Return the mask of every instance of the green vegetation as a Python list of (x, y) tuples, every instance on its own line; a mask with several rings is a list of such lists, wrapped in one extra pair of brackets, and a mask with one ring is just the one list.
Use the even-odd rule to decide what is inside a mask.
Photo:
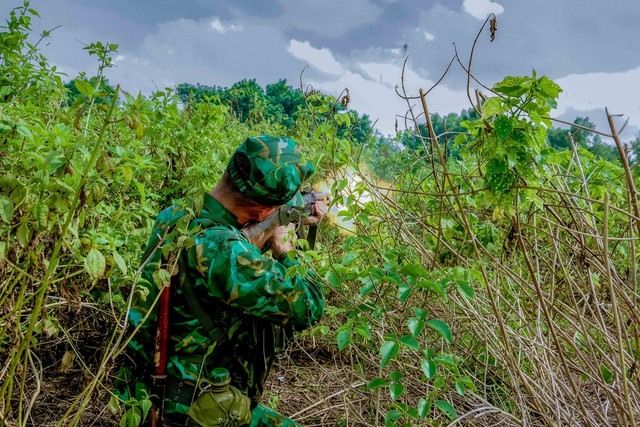
[[(28, 40), (30, 19), (38, 14), (26, 4), (11, 13), (0, 33), (0, 421), (20, 425), (89, 425), (87, 420), (135, 426), (148, 409), (148, 400), (121, 402), (111, 394), (111, 383), (133, 330), (126, 330), (125, 313), (138, 279), (139, 258), (158, 210), (185, 196), (197, 201), (220, 177), (230, 153), (245, 136), (263, 133), (282, 134), (300, 141), (329, 184), (339, 218), (353, 222), (353, 232), (342, 234), (334, 224), (322, 228), (317, 251), (302, 252), (303, 260), (327, 280), (328, 310), (322, 323), (295, 338), (301, 364), (280, 359), (287, 379), (303, 373), (305, 361), (332, 380), (306, 381), (300, 398), (321, 390), (315, 403), (293, 398), (287, 382), (267, 392), (268, 403), (309, 423), (333, 425), (447, 425), (455, 419), (461, 425), (635, 425), (640, 409), (637, 239), (640, 234), (640, 215), (635, 188), (637, 180), (621, 145), (614, 156), (604, 140), (583, 130), (593, 125), (580, 117), (568, 132), (553, 129), (549, 114), (561, 89), (545, 76), (507, 77), (492, 87), (492, 95), (458, 115), (429, 116), (429, 123), (415, 123), (391, 140), (372, 133), (369, 118), (347, 110), (348, 99), (293, 89), (282, 80), (263, 89), (253, 81), (241, 81), (229, 88), (185, 85), (133, 97), (103, 79), (117, 45), (94, 43), (86, 49), (100, 61), (95, 77), (77, 76), (67, 83)], [(631, 146), (631, 159), (636, 158), (637, 142)]]

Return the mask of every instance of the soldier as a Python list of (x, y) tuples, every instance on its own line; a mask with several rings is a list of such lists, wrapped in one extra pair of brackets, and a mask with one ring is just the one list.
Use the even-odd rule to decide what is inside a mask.
[[(297, 196), (301, 185), (313, 172), (312, 164), (301, 160), (301, 150), (294, 140), (263, 135), (246, 139), (233, 155), (220, 182), (205, 196), (202, 211), (190, 216), (188, 203), (176, 204), (158, 214), (145, 254), (140, 285), (129, 314), (130, 324), (139, 328), (130, 345), (147, 365), (153, 363), (157, 310), (151, 310), (163, 280), (164, 271), (176, 266), (171, 286), (169, 321), (169, 341), (164, 407), (164, 425), (246, 425), (250, 416), (250, 426), (298, 426), (295, 422), (260, 404), (265, 382), (277, 352), (283, 348), (293, 331), (303, 329), (320, 320), (324, 311), (324, 297), (321, 282), (312, 274), (287, 276), (287, 268), (297, 265), (290, 236), (294, 232), (288, 227), (278, 227), (269, 238), (265, 247), (257, 247), (240, 231), (247, 223), (260, 222)], [(204, 420), (212, 410), (199, 396), (214, 381), (215, 368), (226, 368), (230, 373), (232, 385), (248, 398), (251, 413), (245, 417), (237, 414), (235, 419)], [(176, 242), (174, 231), (182, 222), (188, 223), (186, 239), (191, 239), (178, 257), (172, 255)], [(327, 213), (326, 203), (317, 202), (312, 217), (305, 219), (305, 224), (318, 224)], [(271, 258), (264, 255), (266, 249), (271, 249)]]

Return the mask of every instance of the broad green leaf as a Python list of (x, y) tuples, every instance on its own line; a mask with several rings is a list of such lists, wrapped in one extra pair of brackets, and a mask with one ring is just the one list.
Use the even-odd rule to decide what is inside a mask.
[(84, 265), (85, 269), (89, 274), (92, 278), (96, 279), (101, 277), (104, 275), (106, 266), (106, 261), (104, 256), (97, 248), (92, 248), (84, 259)]
[(141, 422), (140, 409), (133, 407), (127, 410), (124, 415), (120, 422), (120, 427), (138, 427)]
[(417, 350), (419, 349), (419, 344), (416, 339), (410, 336), (406, 335), (400, 339), (400, 340), (403, 344)]
[(170, 285), (171, 277), (170, 272), (165, 269), (159, 269), (155, 271), (154, 272), (152, 276), (153, 280), (157, 287), (161, 289)]
[(393, 410), (386, 413), (385, 418), (385, 427), (391, 427), (396, 425), (395, 422), (402, 414), (402, 412), (398, 410)]
[(502, 106), (502, 102), (500, 98), (496, 97), (492, 97), (485, 101), (482, 107), (483, 118), (488, 118), (493, 116), (504, 111), (504, 107)]
[(117, 252), (113, 252), (113, 257), (116, 264), (118, 266), (124, 276), (127, 274), (127, 266), (125, 261), (123, 257)]
[(371, 333), (368, 327), (364, 325), (360, 324), (355, 327), (355, 332), (357, 333), (366, 339), (371, 339)]
[(430, 410), (431, 405), (429, 404), (425, 398), (420, 398), (418, 402), (418, 414), (420, 418), (422, 418), (426, 417)]
[(108, 403), (108, 407), (112, 415), (117, 415), (119, 411), (119, 399), (115, 396), (117, 395), (111, 395), (111, 397)]
[(458, 282), (457, 284), (458, 288), (463, 295), (469, 299), (473, 299), (474, 297), (474, 291), (472, 287), (466, 282)]
[(402, 372), (396, 370), (389, 372), (389, 377), (392, 382), (398, 382), (403, 376)]
[(16, 231), (16, 236), (21, 247), (26, 248), (30, 242), (31, 240), (31, 233), (29, 228), (26, 222), (23, 221)]
[(385, 379), (383, 378), (375, 378), (367, 384), (365, 388), (368, 390), (374, 389), (383, 386), (385, 386), (390, 383)]
[(404, 385), (400, 383), (394, 383), (389, 385), (390, 396), (392, 400), (396, 400), (400, 397), (404, 390)]
[(149, 399), (144, 399), (140, 402), (140, 406), (142, 409), (143, 417), (141, 418), (145, 419), (147, 416), (152, 405), (152, 401)]
[(603, 379), (606, 383), (610, 383), (613, 378), (613, 374), (606, 365), (602, 364), (600, 367), (600, 371)]
[(0, 217), (4, 222), (8, 223), (12, 220), (13, 216), (14, 208), (14, 204), (12, 200), (4, 196), (0, 195)]
[(457, 368), (457, 364), (451, 357), (447, 356), (438, 356), (431, 359), (432, 361), (446, 366), (453, 369)]
[(341, 264), (345, 266), (347, 266), (354, 262), (358, 257), (360, 255), (356, 253), (347, 253), (342, 257), (342, 260)]
[(94, 90), (94, 88), (89, 82), (85, 80), (76, 79), (75, 78), (74, 83), (79, 92), (83, 95), (89, 97), (93, 94)]
[(319, 334), (323, 336), (327, 335), (329, 333), (330, 329), (328, 326), (324, 325), (319, 325), (315, 327), (314, 327), (311, 332), (311, 335), (314, 336)]
[(456, 390), (459, 395), (464, 395), (466, 390), (465, 385), (456, 380), (455, 382), (455, 386)]
[(496, 134), (501, 141), (505, 141), (513, 129), (513, 125), (511, 121), (507, 116), (501, 115), (495, 119), (494, 124)]
[(418, 264), (407, 264), (402, 267), (398, 272), (405, 275), (409, 276), (426, 277), (428, 276), (426, 269), (422, 266)]
[(470, 389), (475, 392), (477, 391), (477, 387), (469, 377), (464, 376), (456, 379), (456, 381), (464, 385), (466, 389)]
[(340, 277), (333, 271), (331, 270), (326, 273), (325, 278), (325, 279), (332, 287), (336, 288), (340, 287), (341, 280)]
[(413, 336), (419, 336), (423, 329), (424, 329), (425, 323), (424, 321), (412, 317), (407, 320), (407, 323), (409, 330)]
[(436, 373), (436, 364), (430, 360), (424, 359), (424, 357), (421, 361), (421, 368), (423, 372), (428, 379), (430, 379), (434, 377)]
[(415, 307), (414, 306), (413, 310), (416, 316), (419, 320), (424, 320), (428, 314), (428, 310), (423, 309)]
[(6, 252), (7, 246), (6, 242), (2, 241), (0, 241), (0, 266), (6, 258)]
[(399, 350), (399, 346), (397, 342), (393, 341), (386, 341), (381, 347), (379, 352), (381, 357), (380, 366), (383, 368), (387, 366), (391, 359), (397, 355)]
[(399, 301), (403, 303), (406, 301), (410, 294), (411, 290), (412, 289), (410, 285), (406, 283), (401, 283), (398, 288), (398, 297)]
[(449, 327), (446, 323), (441, 320), (435, 319), (431, 319), (426, 322), (426, 324), (437, 332), (444, 337), (446, 341), (450, 344), (452, 340), (452, 335)]
[(23, 125), (18, 125), (16, 128), (19, 134), (28, 139), (31, 140), (33, 139), (33, 135), (30, 129), (26, 127)]
[(352, 332), (351, 328), (345, 328), (337, 333), (337, 339), (336, 339), (338, 347), (340, 351), (344, 350), (351, 342), (352, 340), (351, 336)]
[(435, 406), (443, 412), (452, 420), (453, 420), (457, 417), (457, 413), (451, 404), (445, 401), (439, 400), (438, 400), (434, 402), (434, 406)]
[(374, 285), (369, 278), (365, 278), (364, 283), (364, 285), (359, 288), (359, 295), (362, 297), (368, 294), (374, 290)]

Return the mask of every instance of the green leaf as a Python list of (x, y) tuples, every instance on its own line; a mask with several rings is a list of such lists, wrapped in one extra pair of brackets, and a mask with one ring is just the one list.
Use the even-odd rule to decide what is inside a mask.
[(371, 333), (368, 327), (364, 325), (360, 324), (355, 327), (355, 332), (357, 333), (366, 339), (371, 339)]
[(341, 264), (345, 266), (347, 266), (354, 262), (358, 257), (360, 255), (357, 253), (346, 253), (342, 258)]
[(435, 319), (431, 319), (426, 322), (426, 324), (440, 334), (450, 344), (452, 340), (452, 336), (451, 331), (449, 327), (446, 323), (441, 320)]
[(26, 248), (30, 242), (31, 240), (31, 235), (30, 230), (26, 222), (24, 221), (23, 221), (16, 231), (16, 236), (21, 247)]
[(402, 372), (395, 370), (391, 372), (390, 371), (389, 377), (392, 382), (398, 382), (403, 376)]
[(407, 320), (407, 323), (409, 330), (413, 336), (419, 336), (423, 329), (424, 329), (425, 323), (424, 321), (412, 317)]
[(416, 339), (410, 336), (404, 335), (399, 341), (406, 345), (416, 350), (420, 349), (419, 348), (419, 344)]
[(445, 401), (439, 400), (438, 400), (434, 402), (434, 406), (435, 406), (443, 412), (452, 420), (453, 420), (457, 417), (457, 413), (451, 404)]
[(0, 241), (0, 266), (1, 266), (6, 258), (6, 250), (7, 246), (6, 242), (2, 241)]
[(120, 422), (120, 427), (138, 427), (141, 422), (140, 409), (133, 407), (127, 410), (124, 415)]
[(115, 394), (112, 394), (110, 399), (108, 403), (108, 407), (112, 415), (117, 415), (119, 411), (119, 400), (116, 396)]
[(600, 367), (600, 371), (603, 379), (606, 383), (610, 383), (613, 378), (613, 374), (606, 365), (602, 364)]
[(421, 361), (421, 368), (423, 372), (428, 379), (430, 379), (434, 377), (436, 373), (436, 364), (430, 360), (424, 359), (424, 357)]
[(399, 301), (403, 303), (406, 301), (410, 294), (411, 290), (411, 286), (405, 283), (401, 283), (398, 288), (398, 297)]
[(84, 259), (84, 265), (85, 269), (89, 274), (92, 278), (96, 279), (101, 277), (104, 275), (106, 266), (106, 261), (104, 256), (98, 249), (92, 248)]
[(458, 382), (463, 385), (464, 385), (465, 388), (470, 389), (475, 392), (477, 391), (477, 387), (469, 377), (464, 376), (462, 377), (457, 378), (456, 382)]
[(13, 216), (14, 208), (14, 204), (12, 200), (4, 196), (0, 195), (0, 217), (4, 222), (8, 223), (12, 220)]
[(157, 287), (161, 289), (170, 285), (171, 277), (170, 273), (165, 269), (159, 269), (153, 272), (152, 278)]
[(393, 410), (386, 413), (385, 418), (385, 427), (390, 427), (394, 426), (394, 421), (398, 419), (402, 414), (402, 412), (398, 410)]
[(326, 273), (325, 278), (325, 279), (329, 284), (330, 285), (335, 288), (339, 288), (340, 286), (341, 281), (340, 277), (333, 271), (331, 270)]
[(33, 140), (33, 135), (30, 129), (26, 127), (23, 125), (18, 125), (16, 128), (19, 134), (26, 138), (30, 140)]
[(496, 134), (501, 141), (505, 141), (513, 129), (512, 121), (507, 117), (502, 115), (495, 119), (494, 124), (493, 122), (495, 128)]
[(431, 405), (427, 401), (425, 398), (420, 398), (418, 402), (418, 414), (420, 418), (425, 418), (429, 412), (430, 410)]
[(455, 386), (456, 390), (459, 395), (464, 395), (466, 390), (465, 386), (463, 384), (456, 380), (455, 382)]
[(76, 79), (74, 83), (76, 87), (81, 94), (86, 96), (89, 97), (93, 94), (94, 90), (94, 88), (88, 81), (84, 80)]
[(391, 359), (397, 355), (399, 350), (399, 346), (397, 342), (393, 341), (386, 341), (381, 347), (379, 352), (381, 357), (380, 366), (383, 368), (387, 366)]
[(483, 118), (488, 118), (493, 116), (504, 111), (504, 107), (502, 106), (502, 102), (500, 98), (496, 97), (493, 97), (486, 100), (482, 106)]
[(404, 390), (404, 385), (400, 383), (394, 383), (389, 385), (390, 396), (392, 400), (396, 400), (400, 397)]
[(409, 276), (426, 277), (429, 275), (424, 267), (418, 264), (407, 264), (402, 267), (399, 271), (400, 274), (403, 274)]
[(458, 282), (457, 284), (458, 288), (463, 295), (469, 299), (473, 299), (474, 297), (474, 291), (472, 287), (466, 282)]
[(125, 261), (123, 257), (117, 252), (113, 252), (113, 257), (116, 264), (118, 266), (124, 276), (127, 274), (127, 266)]
[(432, 358), (432, 361), (446, 366), (450, 368), (455, 369), (457, 368), (457, 364), (451, 357), (447, 356), (439, 356)]
[(352, 332), (351, 328), (345, 328), (337, 333), (337, 338), (336, 340), (340, 351), (344, 350), (351, 342), (352, 340), (351, 336)]
[(385, 379), (383, 378), (375, 378), (366, 385), (365, 389), (368, 390), (374, 389), (383, 386), (385, 386), (390, 383)]
[(144, 399), (140, 402), (140, 406), (142, 409), (143, 417), (141, 418), (145, 419), (147, 416), (152, 406), (152, 401), (149, 399)]

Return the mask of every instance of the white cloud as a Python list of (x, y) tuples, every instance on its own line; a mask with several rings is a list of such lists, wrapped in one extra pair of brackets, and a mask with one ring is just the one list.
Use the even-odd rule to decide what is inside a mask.
[(604, 110), (606, 106), (611, 114), (623, 114), (625, 119), (629, 117), (629, 124), (635, 127), (640, 126), (640, 67), (626, 71), (615, 73), (599, 73), (571, 74), (555, 81), (565, 90), (560, 96), (557, 109), (554, 113), (562, 114), (569, 108), (586, 111), (600, 109), (604, 117)]
[(425, 31), (424, 34), (425, 40), (429, 41), (433, 41), (435, 39), (435, 35), (427, 31)]
[(334, 75), (341, 75), (344, 71), (341, 65), (334, 57), (331, 51), (328, 49), (323, 48), (319, 49), (312, 47), (309, 42), (302, 42), (292, 39), (287, 49), (295, 58), (308, 62), (310, 66), (314, 67), (323, 72)]
[(229, 24), (222, 22), (218, 17), (213, 17), (209, 24), (211, 29), (216, 32), (220, 34), (224, 34), (228, 32), (236, 32), (243, 31), (243, 26), (237, 26), (233, 24)]
[(474, 17), (482, 20), (486, 18), (488, 14), (493, 13), (497, 15), (501, 14), (504, 10), (503, 6), (490, 0), (463, 0), (463, 7), (464, 11), (468, 13)]

